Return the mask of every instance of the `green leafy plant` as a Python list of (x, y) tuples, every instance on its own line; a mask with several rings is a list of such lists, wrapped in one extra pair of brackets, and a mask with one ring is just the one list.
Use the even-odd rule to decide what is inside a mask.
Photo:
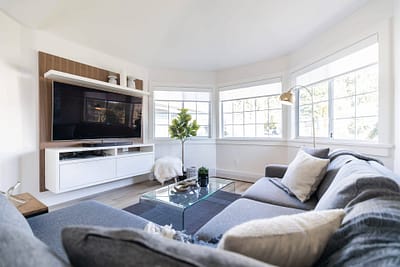
[(200, 167), (198, 170), (198, 177), (204, 177), (208, 176), (208, 172), (209, 172), (208, 168), (204, 167)]
[(192, 119), (191, 115), (188, 113), (188, 109), (184, 108), (182, 108), (179, 113), (178, 113), (176, 118), (173, 119), (171, 124), (169, 127), (169, 133), (171, 138), (180, 140), (181, 142), (181, 146), (182, 166), (184, 172), (184, 145), (187, 140), (191, 137), (197, 135), (197, 132), (200, 127), (197, 123), (197, 121)]

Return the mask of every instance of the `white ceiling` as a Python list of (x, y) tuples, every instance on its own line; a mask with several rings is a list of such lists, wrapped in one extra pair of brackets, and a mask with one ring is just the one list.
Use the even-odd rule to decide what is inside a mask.
[(0, 0), (0, 9), (26, 26), (50, 32), (61, 37), (127, 60), (150, 67), (172, 68), (190, 70), (205, 70), (212, 71), (251, 63), (284, 55), (303, 45), (309, 40), (349, 15), (365, 4), (368, 0), (111, 0)]

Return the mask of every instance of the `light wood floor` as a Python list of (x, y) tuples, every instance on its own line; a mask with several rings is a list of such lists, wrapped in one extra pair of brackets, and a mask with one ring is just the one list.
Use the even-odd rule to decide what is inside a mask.
[[(121, 209), (137, 203), (138, 203), (141, 195), (146, 192), (154, 190), (158, 188), (162, 187), (159, 182), (155, 181), (145, 181), (140, 183), (139, 183), (124, 187), (123, 187), (98, 194), (58, 205), (49, 207), (50, 211), (52, 211), (72, 205), (84, 200), (95, 200), (110, 206)], [(252, 183), (240, 181), (235, 180), (235, 193), (239, 194), (243, 192), (252, 185)]]

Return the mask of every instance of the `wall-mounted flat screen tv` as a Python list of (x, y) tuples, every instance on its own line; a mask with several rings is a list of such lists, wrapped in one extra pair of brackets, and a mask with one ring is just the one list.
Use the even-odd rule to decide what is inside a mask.
[(142, 98), (138, 97), (92, 89), (84, 87), (66, 84), (53, 81), (52, 140), (59, 140), (94, 139), (121, 138), (141, 138), (142, 120)]

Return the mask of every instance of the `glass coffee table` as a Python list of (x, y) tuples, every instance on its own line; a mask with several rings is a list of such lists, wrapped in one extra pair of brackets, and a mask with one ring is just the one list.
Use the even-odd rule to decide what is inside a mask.
[(235, 192), (235, 182), (230, 180), (214, 177), (209, 178), (209, 183), (207, 187), (194, 186), (183, 192), (178, 191), (173, 187), (177, 184), (172, 184), (143, 194), (140, 198), (140, 202), (144, 203), (162, 205), (164, 205), (172, 211), (170, 212), (176, 212), (177, 216), (180, 216), (181, 228), (180, 230), (185, 229), (185, 211), (201, 201), (206, 199), (221, 190), (231, 192)]

